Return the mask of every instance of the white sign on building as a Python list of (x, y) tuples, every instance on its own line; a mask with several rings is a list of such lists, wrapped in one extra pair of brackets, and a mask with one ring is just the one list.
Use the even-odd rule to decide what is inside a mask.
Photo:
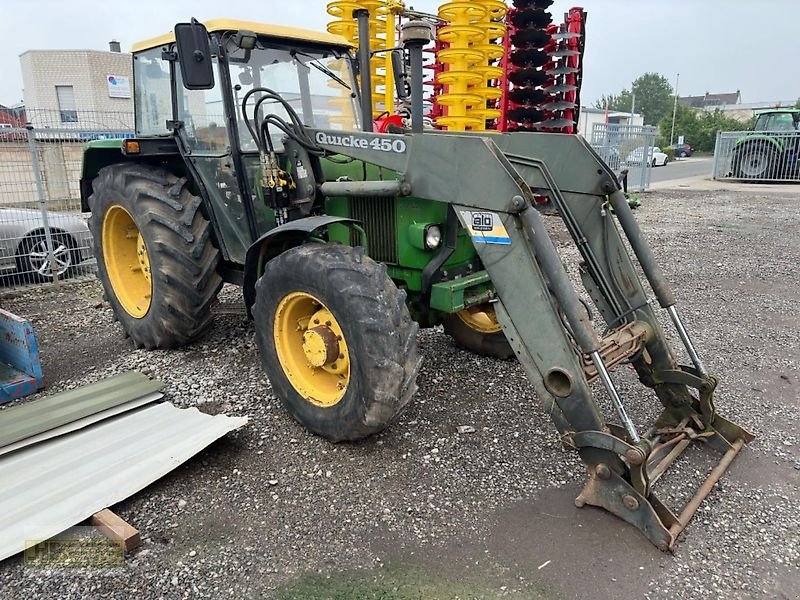
[(128, 76), (114, 75), (107, 75), (108, 96), (112, 98), (131, 98), (130, 78)]

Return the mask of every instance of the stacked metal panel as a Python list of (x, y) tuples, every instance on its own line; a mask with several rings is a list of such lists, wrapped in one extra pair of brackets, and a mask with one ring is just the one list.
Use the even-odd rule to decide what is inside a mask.
[(132, 495), (166, 474), (223, 435), (246, 424), (247, 419), (205, 415), (194, 409), (180, 409), (168, 403), (153, 403), (162, 396), (156, 392), (162, 384), (137, 373), (127, 373), (102, 382), (0, 411), (0, 561), (53, 536)]

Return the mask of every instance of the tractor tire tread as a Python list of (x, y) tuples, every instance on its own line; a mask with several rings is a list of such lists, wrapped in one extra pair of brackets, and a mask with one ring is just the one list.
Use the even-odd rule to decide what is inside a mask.
[[(211, 239), (211, 225), (200, 210), (201, 201), (188, 190), (186, 178), (177, 176), (163, 169), (135, 164), (115, 164), (102, 169), (93, 183), (94, 193), (88, 198), (92, 214), (88, 223), (93, 234), (95, 256), (102, 257), (102, 219), (108, 206), (120, 204), (130, 213), (142, 233), (151, 260), (154, 291), (149, 312), (141, 319), (132, 318), (114, 298), (111, 304), (117, 319), (136, 346), (148, 349), (179, 347), (193, 342), (207, 330), (212, 320), (210, 308), (223, 284), (217, 270), (220, 256)], [(101, 259), (97, 271), (109, 297), (115, 296)]]
[(348, 298), (348, 310), (340, 324), (350, 332), (359, 331), (359, 352), (356, 358), (367, 381), (362, 390), (359, 410), (348, 414), (347, 422), (331, 422), (323, 410), (317, 411), (319, 420), (312, 423), (298, 415), (286, 393), (299, 397), (281, 372), (278, 381), (272, 381), (273, 388), (292, 414), (311, 431), (335, 442), (361, 439), (384, 429), (410, 401), (416, 389), (416, 378), (419, 366), (416, 339), (419, 325), (412, 320), (405, 302), (405, 295), (388, 276), (385, 267), (365, 255), (363, 249), (335, 244), (307, 244), (291, 249), (267, 263), (264, 273), (256, 285), (256, 300), (253, 311), (257, 323), (256, 335), (266, 373), (280, 372), (272, 338), (272, 311), (280, 299), (269, 291), (288, 273), (325, 273), (325, 278), (318, 278), (317, 285), (325, 285), (329, 298), (321, 299), (327, 304), (330, 298)]

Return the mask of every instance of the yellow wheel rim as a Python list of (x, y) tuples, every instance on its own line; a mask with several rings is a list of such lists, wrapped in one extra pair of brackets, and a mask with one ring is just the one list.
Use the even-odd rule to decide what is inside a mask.
[(150, 308), (152, 295), (152, 285), (149, 256), (143, 239), (130, 213), (124, 208), (117, 204), (108, 209), (103, 220), (102, 229), (102, 241), (103, 259), (110, 282), (117, 299), (127, 313), (134, 318), (143, 318)]
[(315, 406), (326, 408), (334, 406), (342, 400), (347, 389), (350, 377), (350, 363), (347, 345), (340, 325), (329, 309), (315, 297), (305, 292), (291, 292), (280, 301), (274, 317), (274, 342), (280, 364), (289, 381), (300, 395)]
[(493, 304), (487, 303), (485, 304), (475, 305), (456, 313), (460, 320), (473, 330), (487, 334), (496, 333), (501, 331), (502, 327), (497, 320)]

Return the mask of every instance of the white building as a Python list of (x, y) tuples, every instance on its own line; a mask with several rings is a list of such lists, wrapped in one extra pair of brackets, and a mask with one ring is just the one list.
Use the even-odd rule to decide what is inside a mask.
[(591, 139), (592, 131), (595, 123), (604, 123), (643, 126), (643, 117), (641, 114), (616, 111), (609, 111), (606, 122), (606, 113), (605, 109), (599, 109), (591, 107), (581, 107), (578, 126), (578, 133), (587, 139)]
[(111, 51), (86, 50), (29, 50), (20, 55), (20, 60), (24, 87), (23, 94), (28, 119), (37, 127), (50, 127), (92, 129), (131, 129), (133, 117), (132, 80), (132, 59), (130, 54), (120, 52), (118, 42), (110, 42)]

